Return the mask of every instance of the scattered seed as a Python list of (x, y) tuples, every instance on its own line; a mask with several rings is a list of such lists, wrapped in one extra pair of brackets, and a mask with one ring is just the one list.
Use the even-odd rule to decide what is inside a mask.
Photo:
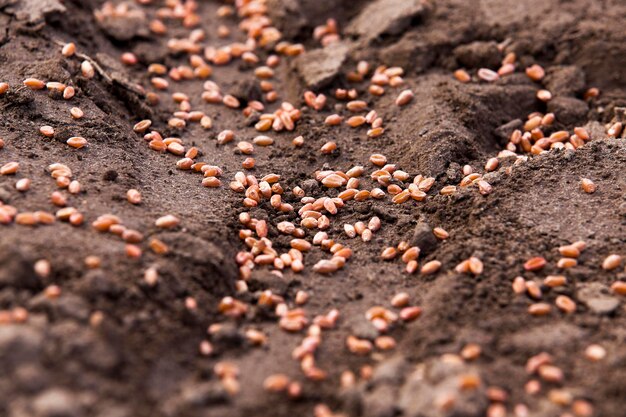
[(293, 239), (290, 243), (291, 247), (300, 251), (307, 251), (311, 249), (311, 244), (305, 240), (301, 239)]
[(579, 127), (575, 127), (574, 129), (574, 133), (581, 139), (585, 141), (589, 140), (590, 138), (590, 136), (588, 132), (585, 128)]
[(603, 269), (608, 271), (613, 270), (617, 268), (621, 265), (622, 259), (623, 258), (619, 255), (615, 254), (610, 254), (610, 255), (606, 257), (602, 263), (602, 267)]
[(340, 116), (336, 114), (335, 114), (328, 116), (325, 120), (325, 124), (332, 126), (334, 126), (338, 125), (342, 122), (343, 118)]
[(578, 248), (576, 246), (572, 245), (565, 245), (567, 246), (562, 246), (558, 249), (560, 254), (566, 257), (573, 258), (578, 258), (579, 255), (580, 257), (580, 252)]
[(372, 343), (370, 341), (363, 339), (359, 339), (352, 335), (347, 337), (346, 342), (347, 347), (349, 351), (355, 354), (360, 355), (367, 355), (372, 351), (373, 347)]
[(24, 178), (17, 181), (15, 187), (18, 191), (23, 192), (24, 192), (30, 189), (31, 181), (31, 180), (27, 178)]
[(387, 159), (384, 155), (380, 154), (372, 154), (369, 159), (371, 163), (377, 166), (383, 166), (387, 163)]
[(152, 125), (152, 121), (148, 119), (146, 119), (141, 121), (134, 125), (133, 129), (135, 132), (142, 133), (146, 131)]
[(375, 127), (377, 128), (369, 129), (367, 132), (367, 136), (373, 138), (381, 136), (384, 132), (384, 128), (380, 127)]
[(298, 136), (292, 140), (292, 144), (297, 147), (299, 147), (303, 145), (304, 143), (304, 139), (302, 136)]
[(43, 126), (39, 128), (40, 132), (40, 133), (47, 137), (53, 137), (55, 133), (54, 128), (53, 128), (50, 126)]
[(139, 191), (135, 189), (129, 189), (126, 194), (127, 198), (128, 201), (132, 204), (140, 204), (141, 202), (141, 195)]
[(580, 417), (591, 417), (594, 413), (594, 409), (592, 404), (585, 400), (578, 399), (573, 401), (571, 408), (575, 416)]
[(561, 310), (566, 313), (571, 313), (575, 312), (576, 308), (576, 305), (574, 301), (570, 298), (564, 295), (558, 295), (555, 301), (556, 306)]
[(37, 224), (37, 219), (33, 213), (26, 212), (22, 212), (15, 215), (15, 223), (20, 225), (29, 226), (33, 226)]
[(71, 42), (64, 45), (61, 52), (64, 57), (70, 57), (74, 55), (76, 51), (76, 47), (74, 43), (72, 42)]
[(44, 81), (34, 78), (28, 78), (24, 80), (23, 84), (33, 90), (39, 90), (44, 89), (45, 85)]
[(536, 64), (535, 64), (527, 68), (526, 69), (526, 74), (531, 80), (536, 81), (541, 81), (545, 75), (545, 73), (544, 69), (540, 66)]
[(0, 167), (0, 175), (12, 175), (17, 173), (20, 167), (19, 163), (17, 162), (9, 162)]
[(552, 95), (550, 91), (543, 89), (537, 91), (536, 96), (540, 101), (547, 102), (551, 100), (552, 99)]
[(414, 320), (418, 318), (421, 314), (422, 310), (420, 307), (414, 306), (412, 307), (406, 307), (401, 310), (399, 314), (400, 319), (406, 322), (409, 322)]
[(43, 291), (45, 296), (49, 299), (57, 299), (61, 296), (62, 291), (60, 287), (56, 285), (49, 285)]
[(492, 70), (485, 68), (480, 68), (477, 73), (478, 77), (481, 79), (485, 81), (492, 82), (498, 80), (500, 76), (499, 75), (498, 73)]
[(239, 100), (235, 97), (231, 95), (225, 95), (222, 100), (222, 101), (227, 107), (234, 108), (239, 108), (240, 104)]
[(605, 358), (606, 356), (606, 349), (601, 346), (597, 344), (593, 344), (588, 346), (585, 350), (585, 357), (589, 360), (593, 362), (597, 362)]
[(422, 266), (421, 271), (422, 274), (427, 275), (435, 273), (440, 269), (442, 265), (440, 261), (434, 260), (426, 263)]
[(440, 227), (436, 227), (433, 229), (433, 233), (438, 239), (443, 240), (447, 239), (449, 237), (449, 233), (444, 229)]
[(524, 269), (528, 271), (536, 271), (542, 269), (547, 263), (547, 261), (542, 257), (536, 257), (529, 259), (524, 265)]
[(84, 77), (88, 79), (94, 78), (95, 74), (95, 70), (93, 66), (89, 61), (86, 60), (81, 63), (81, 72)]
[[(392, 247), (388, 247), (383, 250), (381, 254), (381, 258), (384, 260), (390, 260), (394, 259), (397, 255), (397, 251), (396, 248)], [(354, 229), (352, 226), (352, 230)]]
[(233, 131), (229, 130), (224, 130), (219, 133), (217, 137), (217, 143), (221, 145), (230, 142), (234, 139), (235, 136)]
[(239, 141), (241, 142), (237, 143), (237, 147), (242, 154), (248, 155), (253, 153), (254, 151), (254, 147), (252, 143), (244, 141)]
[(611, 286), (611, 290), (615, 293), (619, 295), (626, 295), (626, 282), (620, 281), (615, 281)]
[(542, 297), (542, 291), (540, 287), (535, 281), (529, 280), (525, 282), (526, 291), (527, 291), (529, 296), (535, 299), (541, 299)]
[(65, 88), (63, 92), (63, 97), (65, 100), (69, 100), (74, 97), (75, 93), (75, 91), (74, 87), (70, 86), (69, 86)]
[(591, 179), (583, 178), (581, 181), (581, 187), (583, 191), (590, 194), (595, 192), (597, 187), (596, 186)]
[(49, 261), (44, 259), (40, 259), (42, 260), (37, 260), (33, 266), (34, 271), (39, 277), (44, 278), (48, 277), (51, 271), (51, 265)]
[(395, 295), (394, 296), (391, 301), (391, 305), (394, 307), (399, 308), (407, 306), (409, 302), (410, 297), (408, 293), (404, 292), (402, 292)]
[(450, 186), (445, 186), (440, 190), (440, 194), (443, 195), (451, 195), (455, 193), (456, 191), (456, 186), (452, 185), (448, 185)]
[(466, 360), (477, 360), (480, 355), (482, 351), (480, 345), (474, 343), (470, 343), (470, 344), (465, 345), (461, 352), (461, 357)]
[(468, 72), (462, 69), (461, 69), (454, 71), (454, 77), (459, 81), (463, 83), (467, 83), (471, 81), (471, 77)]
[(331, 141), (324, 144), (320, 149), (322, 154), (330, 154), (334, 152), (337, 148), (337, 144), (336, 143)]
[(577, 260), (572, 258), (560, 258), (557, 263), (557, 267), (563, 269), (571, 268), (577, 265)]
[(539, 366), (538, 371), (539, 376), (543, 379), (548, 382), (552, 382), (557, 383), (562, 381), (565, 378), (561, 369), (553, 365), (548, 364), (544, 364)]
[(490, 158), (487, 162), (485, 166), (485, 171), (490, 172), (491, 172), (497, 169), (499, 165), (499, 160), (496, 158)]
[(70, 182), (68, 186), (68, 191), (72, 194), (79, 194), (81, 191), (81, 185), (79, 181), (75, 180), (74, 180)]
[(404, 252), (402, 256), (402, 260), (404, 263), (408, 263), (410, 261), (417, 260), (417, 257), (418, 259), (420, 253), (420, 249), (416, 246), (415, 246), (408, 249)]
[(560, 275), (550, 275), (545, 278), (543, 282), (547, 287), (554, 288), (566, 285), (567, 281), (567, 277)]
[(483, 265), (482, 261), (476, 257), (473, 256), (468, 259), (469, 263), (468, 267), (470, 272), (475, 275), (479, 275), (482, 274), (484, 268)]
[(534, 303), (536, 304), (531, 304), (528, 308), (528, 312), (532, 315), (539, 316), (548, 315), (551, 311), (551, 307), (549, 304), (545, 303)]
[(274, 140), (271, 138), (267, 136), (258, 136), (253, 139), (253, 143), (256, 145), (261, 146), (268, 146), (273, 144)]
[(414, 95), (412, 91), (410, 90), (403, 90), (398, 96), (395, 101), (395, 104), (399, 106), (403, 106), (407, 104), (413, 99)]
[(81, 137), (70, 137), (66, 142), (69, 146), (78, 149), (85, 147), (88, 143), (86, 139)]
[(172, 215), (165, 215), (165, 216), (158, 218), (155, 222), (156, 227), (167, 229), (175, 227), (180, 223), (180, 220), (176, 217)]
[(76, 107), (72, 107), (70, 110), (70, 115), (75, 119), (81, 119), (84, 115), (83, 111), (80, 108)]
[(281, 392), (286, 390), (290, 382), (289, 377), (283, 374), (276, 374), (270, 376), (266, 378), (263, 384), (264, 389), (271, 392)]
[(513, 281), (512, 285), (513, 291), (517, 294), (521, 294), (525, 293), (527, 288), (525, 279), (523, 277), (517, 276)]

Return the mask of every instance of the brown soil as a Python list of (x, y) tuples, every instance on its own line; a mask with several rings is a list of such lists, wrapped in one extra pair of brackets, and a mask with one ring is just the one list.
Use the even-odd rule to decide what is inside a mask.
[[(527, 404), (530, 416), (566, 416), (571, 407), (555, 404), (550, 390), (561, 389), (594, 405), (594, 416), (620, 416), (626, 405), (626, 312), (624, 298), (610, 292), (610, 284), (626, 277), (623, 267), (607, 272), (599, 266), (609, 253), (626, 255), (626, 144), (623, 138), (607, 138), (604, 125), (619, 117), (626, 103), (626, 6), (622, 0), (434, 0), (415, 5), (420, 11), (385, 28), (394, 13), (376, 15), (372, 37), (359, 31), (369, 1), (271, 1), (271, 18), (289, 41), (302, 42), (308, 51), (321, 46), (310, 37), (314, 27), (333, 17), (346, 32), (346, 61), (315, 89), (329, 96), (329, 104), (319, 113), (304, 107), (306, 57), (282, 58), (273, 81), (281, 99), (265, 108), (274, 111), (284, 99), (303, 109), (294, 132), (269, 133), (276, 140), (271, 147), (255, 147), (256, 177), (277, 172), (286, 191), (300, 185), (310, 197), (337, 196), (313, 179), (316, 170), (366, 166), (361, 188), (371, 189), (369, 154), (380, 153), (407, 173), (437, 178), (426, 201), (393, 205), (389, 198), (349, 203), (331, 219), (330, 236), (352, 248), (354, 255), (339, 272), (328, 276), (314, 273), (311, 266), (329, 255), (317, 247), (305, 255), (305, 270), (298, 274), (285, 270), (280, 278), (264, 266), (253, 270), (248, 293), (236, 294), (236, 253), (246, 248), (238, 236), (242, 197), (227, 187), (244, 158), (232, 144), (216, 145), (217, 133), (226, 128), (236, 132), (236, 140), (250, 140), (258, 134), (240, 111), (201, 101), (202, 81), (172, 82), (158, 106), (149, 106), (138, 84), (153, 92), (146, 67), (155, 61), (170, 67), (188, 63), (187, 55), (169, 53), (166, 39), (187, 36), (190, 31), (172, 19), (167, 36), (152, 36), (146, 26), (161, 5), (133, 6), (143, 11), (138, 18), (98, 25), (93, 12), (103, 6), (100, 0), (0, 0), (0, 80), (12, 86), (0, 99), (0, 165), (13, 160), (21, 163), (18, 175), (0, 176), (0, 201), (21, 211), (54, 211), (49, 194), (58, 189), (45, 167), (56, 161), (68, 165), (84, 188), (80, 195), (68, 195), (69, 204), (85, 214), (85, 226), (75, 227), (61, 221), (49, 226), (0, 225), (0, 309), (27, 308), (27, 323), (0, 325), (0, 415), (12, 417), (309, 416), (320, 402), (348, 416), (485, 416), (490, 405), (484, 390), (495, 385), (509, 393), (505, 404), (511, 416), (516, 404)], [(464, 163), (479, 170), (507, 144), (511, 123), (536, 111), (557, 115), (552, 131), (586, 127), (593, 139), (578, 150), (553, 150), (514, 165), (514, 158), (503, 158), (499, 170), (485, 175), (494, 191), (485, 197), (474, 187), (461, 188), (452, 196), (438, 195), (442, 186), (459, 184)], [(304, 336), (280, 330), (275, 313), (256, 304), (259, 292), (268, 288), (292, 305), (298, 289), (312, 296), (304, 308), (309, 319), (337, 307), (341, 315), (334, 330), (324, 330), (315, 364), (329, 375), (323, 382), (307, 380), (291, 353)], [(378, 334), (364, 315), (374, 305), (390, 306), (391, 296), (405, 290), (424, 311), (416, 322), (396, 325), (387, 333), (397, 341), (396, 349), (357, 357), (345, 348), (347, 335), (373, 340)], [(200, 174), (176, 169), (177, 156), (152, 151), (131, 127), (146, 117), (153, 121), (152, 128), (201, 149), (199, 160), (222, 167), (224, 187), (202, 188)], [(322, 121), (331, 113), (347, 114), (344, 102), (330, 98), (336, 88), (356, 88), (385, 121), (385, 134), (368, 139), (363, 128), (325, 126)], [(543, 301), (551, 303), (562, 293), (576, 301), (577, 312), (534, 317), (526, 312), (533, 299), (512, 292), (512, 279), (519, 275), (539, 281), (549, 274), (566, 274), (568, 285), (544, 292)], [(405, 85), (378, 98), (367, 94), (367, 82), (351, 84), (344, 77), (363, 58), (373, 65), (403, 66)], [(215, 67), (211, 79), (244, 102), (262, 97), (251, 66), (238, 61)], [(205, 1), (197, 9), (210, 46), (245, 40), (235, 16), (217, 19), (218, 2)], [(436, 259), (444, 264), (435, 276), (406, 275), (402, 261), (382, 262), (380, 251), (405, 239), (421, 247), (420, 264)], [(143, 257), (130, 260), (120, 237), (94, 231), (89, 224), (103, 213), (118, 214), (126, 226), (144, 233)], [(536, 396), (525, 393), (527, 359), (546, 351), (565, 375), (562, 383), (545, 382)], [(481, 67), (497, 69), (506, 51), (517, 53), (518, 71), (493, 83), (458, 83), (451, 74), (461, 66), (473, 74)], [(169, 95), (176, 90), (189, 95), (192, 107), (213, 117), (212, 131), (191, 122), (183, 131), (166, 125), (176, 107)], [(290, 240), (275, 228), (281, 220), (297, 221), (296, 213), (281, 215), (265, 201), (250, 215), (268, 221), (275, 247), (286, 252)], [(75, 86), (77, 94), (71, 101), (20, 86), (28, 76)], [(342, 226), (377, 215), (383, 224), (370, 243), (346, 239)], [(62, 57), (58, 43), (72, 41), (105, 72), (87, 80), (80, 72), (81, 59)], [(262, 381), (279, 372), (302, 384), (301, 398), (289, 399), (285, 393), (266, 393)], [(239, 367), (240, 393), (228, 395), (212, 368), (222, 360)], [(579, 240), (588, 243), (575, 268), (557, 270), (558, 247)], [(229, 294), (249, 304), (247, 316), (236, 321), (218, 313), (219, 300)], [(458, 354), (468, 342), (482, 346), (479, 359), (458, 365), (442, 354)], [(485, 264), (480, 276), (455, 273), (454, 266), (473, 255)], [(482, 384), (475, 390), (458, 392), (458, 375), (479, 374)], [(167, 213), (181, 218), (180, 226), (168, 232), (154, 226), (155, 219)], [(607, 357), (595, 364), (584, 357), (585, 348), (594, 342), (606, 348)], [(543, 84), (531, 81), (522, 70), (535, 62), (547, 69)], [(541, 272), (524, 272), (523, 263), (532, 256), (543, 256), (550, 262)], [(252, 327), (269, 336), (263, 348), (249, 345), (243, 334)], [(145, 242), (156, 236), (171, 248), (165, 256), (152, 253)], [(34, 273), (33, 264), (42, 258), (50, 261), (53, 270), (45, 279)], [(416, 94), (404, 108), (393, 104), (398, 92), (408, 87)], [(160, 282), (152, 288), (142, 280), (148, 266), (158, 267)], [(76, 151), (63, 143), (71, 136), (87, 137), (90, 146)], [(356, 386), (341, 389), (340, 376), (347, 369), (358, 375)], [(140, 63), (132, 68), (118, 63), (121, 52), (135, 52)], [(143, 203), (133, 207), (124, 197), (130, 187), (142, 191)], [(89, 255), (100, 255), (103, 267), (89, 271), (82, 260)], [(580, 178), (592, 178), (598, 191), (588, 195), (580, 189)], [(31, 178), (31, 190), (22, 194), (13, 187), (18, 178)], [(437, 401), (451, 392), (457, 400), (446, 411), (437, 407)], [(548, 88), (554, 97), (547, 105), (534, 97), (539, 88)], [(198, 344), (207, 338), (215, 350), (209, 357), (198, 354)], [(63, 290), (60, 298), (50, 299), (42, 290), (55, 283)], [(444, 227), (451, 237), (441, 242), (431, 235), (432, 227)], [(318, 148), (331, 139), (339, 148), (331, 155), (322, 155)], [(218, 21), (232, 29), (229, 39), (217, 38)], [(44, 138), (38, 131), (43, 124), (55, 127), (55, 138)], [(600, 88), (600, 97), (584, 101), (583, 94), (590, 87)], [(76, 105), (85, 112), (83, 119), (73, 121), (68, 110)], [(375, 368), (371, 379), (358, 378), (363, 365)], [(185, 308), (185, 298), (192, 296), (199, 305), (193, 312)], [(283, 199), (298, 209), (303, 205), (287, 191)], [(207, 335), (208, 325), (224, 323), (219, 334)], [(305, 145), (295, 149), (290, 140), (304, 135)], [(93, 312), (103, 312), (103, 322), (94, 326)]]

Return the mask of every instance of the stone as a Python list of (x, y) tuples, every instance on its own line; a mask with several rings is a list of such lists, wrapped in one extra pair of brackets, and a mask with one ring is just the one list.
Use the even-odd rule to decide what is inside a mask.
[(259, 83), (253, 80), (244, 80), (237, 80), (231, 88), (230, 90), (230, 94), (237, 98), (242, 104), (242, 105), (249, 102), (254, 100), (259, 101), (263, 101), (263, 93), (260, 88)]
[(419, 247), (422, 254), (430, 253), (431, 251), (435, 249), (438, 244), (438, 240), (437, 239), (432, 232), (432, 229), (429, 224), (424, 221), (425, 220), (420, 219), (417, 224), (414, 230), (413, 236), (410, 240), (410, 245)]
[(497, 69), (500, 65), (502, 54), (498, 48), (497, 42), (492, 41), (486, 42), (480, 41), (476, 41), (471, 43), (459, 46), (453, 50), (453, 54), (458, 62), (459, 66), (469, 68), (484, 68)]
[(351, 334), (358, 338), (362, 339), (366, 339), (372, 341), (378, 336), (378, 332), (370, 322), (363, 316), (359, 316), (352, 318), (350, 324)]
[(548, 112), (554, 113), (559, 122), (566, 125), (575, 125), (581, 123), (586, 116), (589, 109), (587, 103), (579, 99), (572, 97), (567, 97), (564, 96), (560, 97), (556, 97), (549, 101), (547, 105)]
[(128, 2), (129, 9), (127, 13), (123, 15), (114, 15), (104, 14), (96, 10), (96, 22), (108, 36), (118, 41), (128, 41), (136, 37), (146, 37), (150, 35), (147, 17), (144, 11), (138, 6)]
[(314, 179), (306, 179), (308, 180), (304, 180), (301, 184), (301, 188), (307, 193), (310, 193), (317, 190), (319, 187), (319, 182)]
[(332, 82), (339, 73), (347, 57), (349, 50), (348, 44), (341, 42), (335, 42), (325, 47), (308, 51), (296, 58), (295, 63), (296, 70), (307, 86), (312, 89), (318, 89), (326, 86)]
[(303, 10), (304, 6), (301, 1), (295, 0), (268, 0), (268, 12), (272, 20), (287, 38), (291, 38), (297, 35), (307, 23), (307, 19), (304, 12), (310, 12), (310, 10)]
[(501, 139), (501, 144), (506, 144), (509, 140), (513, 132), (517, 129), (522, 130), (524, 124), (521, 119), (515, 119), (505, 124), (500, 126), (494, 130), (495, 135)]
[(586, 303), (589, 308), (595, 313), (600, 314), (609, 314), (615, 311), (619, 305), (619, 300), (614, 297), (598, 297), (589, 299)]
[(44, 22), (46, 17), (55, 13), (66, 13), (66, 8), (60, 0), (10, 0), (8, 1), (0, 2), (0, 6), (12, 5), (6, 9), (6, 12), (14, 16), (17, 20), (25, 22), (32, 25), (38, 24)]
[(543, 81), (545, 88), (551, 92), (553, 96), (573, 96), (583, 91), (586, 85), (584, 72), (577, 66), (555, 66), (549, 68)]
[(0, 203), (9, 204), (11, 199), (11, 188), (7, 185), (0, 186)]
[(535, 326), (522, 329), (501, 341), (501, 347), (507, 351), (511, 350), (524, 352), (530, 355), (534, 352), (559, 348), (569, 346), (582, 339), (586, 336), (586, 332), (581, 328), (573, 324), (565, 322), (561, 322), (552, 324)]
[(421, 0), (377, 0), (366, 6), (350, 23), (345, 29), (345, 33), (351, 35), (358, 36), (362, 38), (367, 42), (377, 38), (383, 34), (396, 35), (404, 32), (414, 18), (425, 13), (427, 9)]
[(597, 314), (611, 314), (617, 309), (620, 303), (620, 300), (612, 295), (610, 288), (598, 282), (592, 282), (590, 283), (581, 283), (577, 285), (577, 290), (576, 297), (581, 301), (592, 311)]

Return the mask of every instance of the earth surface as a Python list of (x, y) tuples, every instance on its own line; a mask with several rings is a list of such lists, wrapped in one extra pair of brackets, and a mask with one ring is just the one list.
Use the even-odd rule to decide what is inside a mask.
[[(0, 415), (9, 417), (300, 416), (434, 417), (443, 416), (621, 416), (626, 405), (626, 336), (625, 261), (607, 269), (608, 255), (626, 256), (626, 140), (617, 124), (626, 121), (626, 3), (620, 0), (266, 0), (227, 2), (56, 0), (0, 0), (0, 80), (10, 86), (0, 97), (0, 166), (18, 161), (20, 170), (0, 177), (0, 290)], [(302, 270), (273, 260), (272, 250), (248, 246), (265, 235), (276, 254), (288, 254), (294, 239), (278, 229), (281, 222), (292, 222), (309, 244), (320, 230), (301, 226), (304, 202), (327, 199), (338, 206), (334, 214), (325, 206), (310, 216), (328, 218), (326, 243), (304, 250)], [(284, 211), (263, 197), (247, 208), (244, 194), (230, 189), (238, 171), (274, 183), (267, 175), (277, 174)], [(152, 150), (152, 132), (181, 140), (192, 161), (220, 167), (220, 187), (203, 186), (203, 173), (176, 165), (184, 155)], [(364, 167), (358, 190), (383, 189), (382, 198), (336, 200), (347, 187), (329, 188), (322, 181), (325, 171), (345, 173), (354, 166)], [(559, 145), (527, 152), (510, 142), (515, 129), (523, 133), (531, 115), (543, 120), (531, 140), (566, 130)], [(417, 175), (433, 179), (422, 198), (394, 204), (392, 183), (406, 190)], [(258, 123), (280, 109), (294, 116), (293, 129), (257, 131)], [(204, 100), (208, 79), (239, 101), (238, 109)], [(367, 135), (371, 126), (350, 127), (345, 121), (375, 109), (385, 132)], [(384, 261), (382, 251), (418, 247), (417, 270), (410, 274), (400, 256)], [(351, 249), (335, 273), (318, 273), (336, 243)], [(51, 86), (35, 91), (22, 83), (29, 77), (74, 87), (75, 95), (67, 100)], [(65, 164), (81, 188), (73, 193), (51, 175), (50, 164)], [(348, 236), (344, 227), (375, 218), (370, 239)], [(220, 64), (213, 48), (247, 48), (258, 59), (234, 53), (229, 63)], [(584, 241), (573, 265), (563, 269), (559, 248)], [(119, 220), (118, 234), (94, 230), (92, 222), (112, 214)], [(371, 163), (372, 154), (385, 155), (390, 181), (371, 177), (382, 168)], [(513, 71), (488, 82), (479, 69), (499, 70), (504, 62), (512, 63)], [(30, 212), (56, 213), (54, 223), (27, 225)], [(73, 208), (84, 217), (73, 225), (62, 219), (59, 204)], [(354, 110), (335, 90), (351, 90), (365, 105)], [(371, 88), (374, 73), (390, 75), (399, 84)], [(317, 111), (303, 97), (306, 90), (328, 97)], [(304, 339), (317, 344), (303, 359), (293, 353)], [(536, 64), (546, 71), (541, 80), (530, 79), (525, 70)], [(78, 150), (65, 144), (70, 137), (86, 138), (88, 145)], [(548, 261), (540, 270), (523, 267), (534, 256)], [(488, 185), (460, 184), (473, 171)], [(436, 259), (442, 266), (432, 274), (422, 273), (421, 267)], [(165, 229), (156, 219), (172, 214), (179, 221)], [(126, 201), (129, 188), (141, 192), (139, 205)], [(181, 67), (211, 70), (180, 78)], [(344, 118), (338, 126), (324, 123), (332, 113)], [(217, 140), (223, 130), (235, 132), (232, 142)], [(62, 47), (74, 42), (77, 53), (65, 57)], [(453, 75), (461, 68), (472, 78), (463, 83)], [(30, 179), (30, 189), (18, 192), (16, 181)], [(565, 276), (565, 284), (553, 286), (547, 276)], [(591, 179), (596, 191), (585, 192), (580, 180)], [(407, 104), (395, 102), (405, 89), (411, 91)], [(65, 198), (64, 205), (50, 202), (54, 192)], [(581, 127), (590, 138), (570, 138)], [(288, 330), (290, 313), (301, 326)], [(154, 63), (164, 65), (166, 74), (155, 74)], [(134, 126), (143, 119), (152, 121), (148, 129)], [(432, 233), (435, 227), (446, 230), (447, 239)], [(69, 114), (73, 106), (83, 111), (79, 119)], [(512, 288), (516, 277), (523, 277), (518, 293)], [(53, 127), (53, 135), (42, 135), (41, 126)], [(270, 146), (262, 146), (261, 135), (274, 139)], [(242, 212), (257, 220), (242, 225)], [(497, 158), (497, 167), (484, 169), (490, 158)], [(250, 156), (247, 150), (242, 141), (255, 144)], [(270, 254), (270, 265), (255, 255)], [(254, 168), (241, 167), (252, 156)], [(403, 320), (411, 310), (420, 317)], [(155, 19), (167, 29), (159, 34)], [(550, 112), (555, 121), (542, 123)]]

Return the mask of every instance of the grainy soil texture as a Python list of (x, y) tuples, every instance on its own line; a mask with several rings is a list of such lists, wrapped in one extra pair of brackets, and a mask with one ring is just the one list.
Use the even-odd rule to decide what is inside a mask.
[(0, 0), (0, 417), (618, 417), (626, 415), (626, 131), (626, 1), (620, 0), (57, 0)]

